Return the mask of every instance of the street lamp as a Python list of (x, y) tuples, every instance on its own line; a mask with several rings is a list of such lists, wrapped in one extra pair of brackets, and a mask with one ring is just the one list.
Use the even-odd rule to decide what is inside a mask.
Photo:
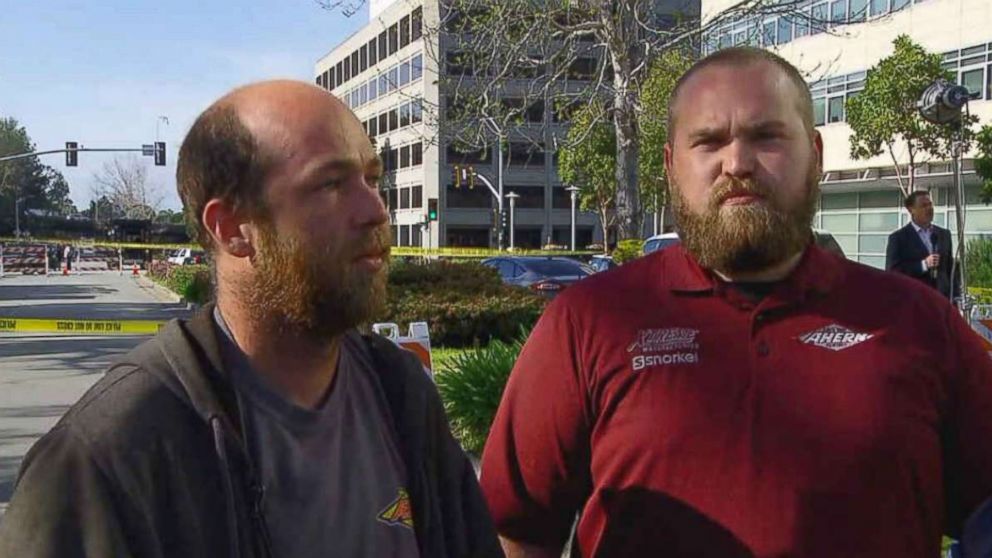
[(571, 211), (570, 216), (571, 224), (570, 231), (571, 251), (576, 251), (576, 225), (577, 215), (576, 211), (577, 207), (577, 196), (581, 189), (573, 185), (565, 189), (570, 193)]
[(515, 247), (515, 201), (521, 196), (512, 191), (505, 196), (510, 201), (510, 213), (509, 226), (510, 230), (509, 241), (509, 250), (513, 251)]

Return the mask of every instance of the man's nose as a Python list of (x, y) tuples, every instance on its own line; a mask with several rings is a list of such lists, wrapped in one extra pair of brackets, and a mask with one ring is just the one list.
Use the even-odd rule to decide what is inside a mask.
[(380, 226), (388, 221), (389, 216), (377, 186), (369, 183), (363, 178), (361, 187), (356, 195), (356, 201), (353, 214), (355, 224), (361, 228), (372, 228)]
[(745, 141), (739, 138), (735, 138), (724, 147), (723, 174), (739, 178), (745, 178), (749, 177), (753, 174), (755, 163), (755, 156), (753, 148)]

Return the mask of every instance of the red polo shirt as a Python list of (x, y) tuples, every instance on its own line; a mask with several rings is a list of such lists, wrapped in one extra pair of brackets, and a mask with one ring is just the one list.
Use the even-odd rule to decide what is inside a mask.
[(855, 264), (811, 246), (796, 271), (757, 305), (721, 285), (678, 246), (577, 283), (551, 303), (524, 348), (512, 374), (483, 455), (481, 484), (501, 535), (531, 544), (562, 544), (579, 510), (578, 546), (583, 556), (788, 557), (936, 557), (945, 525), (954, 533), (966, 514), (992, 493), (992, 362), (969, 327), (937, 293), (909, 279)]

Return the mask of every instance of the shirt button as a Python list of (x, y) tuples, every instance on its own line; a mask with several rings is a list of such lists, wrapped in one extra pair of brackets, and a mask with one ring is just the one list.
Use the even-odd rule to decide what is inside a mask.
[(758, 322), (763, 322), (765, 318), (765, 314), (761, 313), (758, 313), (755, 317), (755, 321)]
[(763, 341), (760, 341), (757, 347), (757, 352), (759, 356), (763, 357), (768, 356), (770, 351), (769, 347), (767, 343)]

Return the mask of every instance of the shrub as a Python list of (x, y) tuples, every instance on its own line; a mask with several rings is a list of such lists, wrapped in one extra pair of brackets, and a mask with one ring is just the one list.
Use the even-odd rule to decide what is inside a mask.
[(966, 265), (967, 279), (969, 286), (984, 288), (992, 288), (992, 238), (983, 237), (968, 242), (966, 248)]
[(149, 268), (149, 276), (184, 298), (186, 301), (202, 305), (213, 298), (212, 281), (212, 276), (209, 265), (177, 265), (155, 260)]
[(427, 321), (433, 346), (462, 347), (489, 343), (491, 339), (512, 340), (521, 327), (530, 328), (544, 309), (546, 299), (526, 289), (504, 285), (496, 271), (477, 262), (464, 262), (436, 261), (425, 264), (397, 264), (390, 269), (389, 291), (385, 308), (373, 321), (380, 322), (393, 322), (403, 327), (410, 322)]
[(527, 330), (520, 330), (511, 342), (495, 340), (487, 346), (474, 348), (455, 355), (451, 359), (448, 370), (436, 376), (438, 388), (454, 433), (458, 437), (466, 451), (476, 454), (481, 453), (493, 421), (512, 368), (518, 357), (527, 334)]
[(612, 255), (615, 262), (619, 265), (640, 257), (643, 249), (643, 241), (638, 239), (627, 239), (619, 242)]

